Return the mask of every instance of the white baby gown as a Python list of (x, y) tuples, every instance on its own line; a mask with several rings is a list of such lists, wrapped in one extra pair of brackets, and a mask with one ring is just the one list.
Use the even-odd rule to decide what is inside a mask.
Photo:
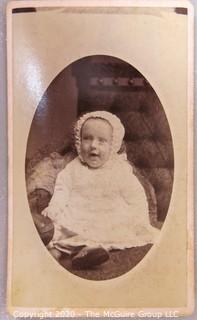
[(85, 164), (82, 163), (78, 157), (69, 163), (58, 175), (53, 196), (46, 210), (48, 216), (53, 220), (55, 228), (55, 232), (52, 240), (50, 246), (55, 247), (63, 251), (67, 251), (72, 247), (85, 245), (93, 247), (100, 245), (107, 250), (116, 249), (121, 249), (140, 246), (150, 243), (154, 243), (159, 231), (150, 225), (148, 210), (148, 205), (143, 187), (133, 173), (131, 165), (126, 161), (117, 155), (105, 163), (102, 167), (96, 169), (90, 168)]

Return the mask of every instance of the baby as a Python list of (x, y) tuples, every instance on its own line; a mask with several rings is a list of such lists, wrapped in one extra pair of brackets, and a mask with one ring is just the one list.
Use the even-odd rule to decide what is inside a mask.
[(62, 252), (70, 253), (72, 260), (72, 266), (78, 268), (88, 268), (102, 263), (109, 258), (108, 252), (113, 249), (122, 249), (145, 245), (149, 243), (154, 243), (158, 230), (151, 226), (149, 219), (148, 206), (143, 188), (134, 174), (133, 174), (131, 165), (127, 162), (125, 154), (118, 154), (121, 147), (125, 132), (124, 128), (120, 120), (114, 115), (105, 111), (97, 111), (85, 114), (78, 121), (75, 128), (75, 142), (78, 156), (67, 165), (58, 175), (53, 196), (48, 207), (41, 213), (52, 219), (55, 229), (54, 235), (48, 247), (55, 258), (59, 259)]

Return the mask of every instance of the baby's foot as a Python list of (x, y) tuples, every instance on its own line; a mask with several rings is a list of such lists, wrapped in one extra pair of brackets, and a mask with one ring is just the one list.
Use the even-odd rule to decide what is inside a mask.
[(72, 260), (72, 264), (73, 268), (78, 269), (87, 269), (103, 263), (109, 259), (109, 255), (107, 251), (104, 248), (100, 247), (91, 248), (85, 247), (76, 255), (74, 257)]
[(49, 251), (54, 258), (58, 261), (59, 261), (62, 255), (61, 251), (57, 250), (59, 249), (54, 248), (50, 248)]

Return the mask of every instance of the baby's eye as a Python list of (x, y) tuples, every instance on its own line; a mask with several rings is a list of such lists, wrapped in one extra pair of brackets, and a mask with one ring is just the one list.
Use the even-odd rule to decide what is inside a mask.
[(83, 141), (87, 141), (91, 140), (91, 137), (89, 136), (86, 136), (82, 137), (82, 139)]
[(102, 143), (108, 142), (107, 141), (107, 140), (103, 138), (99, 138), (99, 142)]

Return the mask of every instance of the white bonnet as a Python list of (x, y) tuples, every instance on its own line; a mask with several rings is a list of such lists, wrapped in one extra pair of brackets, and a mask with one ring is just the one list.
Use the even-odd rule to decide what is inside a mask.
[(77, 150), (77, 151), (80, 156), (81, 136), (81, 129), (86, 120), (90, 119), (91, 118), (98, 118), (103, 119), (109, 122), (113, 129), (112, 138), (112, 153), (116, 153), (120, 150), (125, 133), (125, 130), (119, 118), (113, 114), (109, 112), (105, 111), (93, 111), (95, 112), (90, 112), (85, 114), (81, 117), (79, 119), (76, 124), (75, 129), (75, 143)]

